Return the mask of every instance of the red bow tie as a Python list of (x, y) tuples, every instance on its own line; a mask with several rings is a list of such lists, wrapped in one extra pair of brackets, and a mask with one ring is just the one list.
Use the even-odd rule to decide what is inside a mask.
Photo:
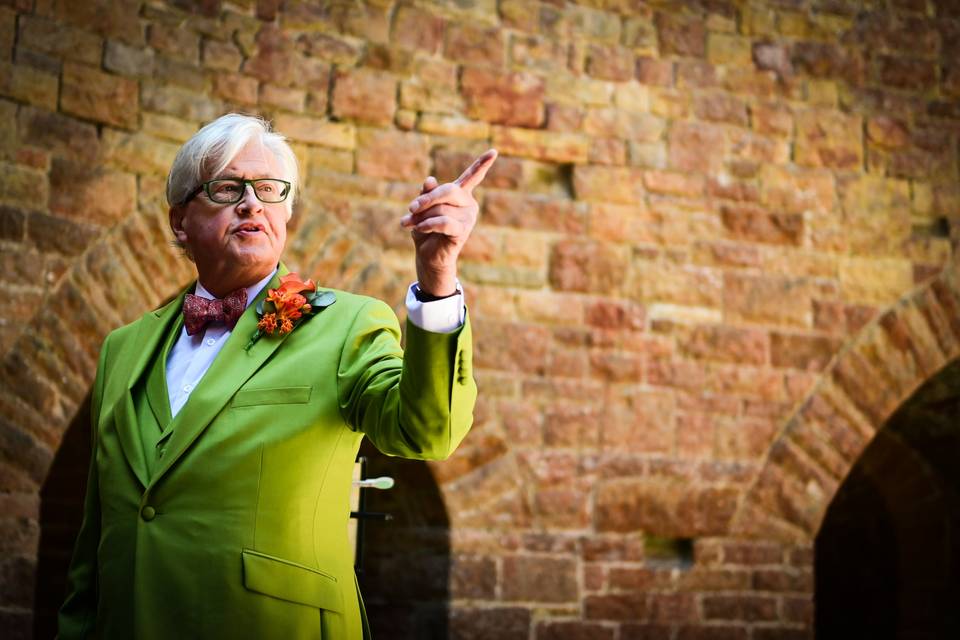
[(194, 335), (202, 331), (208, 323), (217, 322), (225, 323), (231, 331), (245, 310), (247, 301), (247, 292), (245, 288), (240, 288), (230, 293), (221, 300), (210, 300), (191, 294), (186, 294), (183, 305), (184, 325), (188, 335)]

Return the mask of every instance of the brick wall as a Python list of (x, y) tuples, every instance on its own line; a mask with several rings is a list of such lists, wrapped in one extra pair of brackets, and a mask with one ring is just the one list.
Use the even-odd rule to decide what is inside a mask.
[(836, 488), (874, 432), (914, 388), (958, 354), (956, 262), (960, 101), (960, 7), (947, 0), (704, 2), (449, 0), (340, 2), (0, 0), (0, 312), (0, 623), (29, 636), (42, 486), (65, 432), (88, 393), (102, 336), (166, 299), (191, 278), (191, 267), (170, 245), (162, 194), (164, 174), (178, 146), (204, 122), (229, 109), (262, 113), (293, 141), (306, 178), (286, 259), (291, 266), (327, 284), (378, 295), (396, 304), (412, 272), (409, 242), (395, 220), (425, 174), (452, 178), (473, 155), (493, 145), (503, 154), (480, 191), (482, 218), (461, 265), (478, 337), (475, 362), (482, 391), (475, 430), (452, 460), (430, 467), (448, 512), (451, 577), (450, 633), (461, 638), (806, 638), (812, 619), (811, 543)]

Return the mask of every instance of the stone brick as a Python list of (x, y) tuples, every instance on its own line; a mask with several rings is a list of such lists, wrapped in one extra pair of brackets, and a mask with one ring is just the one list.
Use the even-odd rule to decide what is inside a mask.
[(850, 258), (841, 258), (839, 269), (839, 278), (844, 301), (872, 305), (889, 305), (913, 287), (912, 270), (909, 260), (894, 258)]
[(5, 96), (35, 106), (52, 110), (56, 108), (58, 91), (58, 84), (56, 75), (41, 72), (22, 65), (15, 65), (0, 61), (0, 96)]
[(705, 25), (701, 19), (686, 15), (680, 15), (657, 12), (655, 22), (658, 30), (661, 55), (670, 54), (702, 58), (705, 54), (706, 46), (706, 38)]
[(841, 195), (845, 222), (849, 227), (846, 231), (847, 244), (855, 255), (895, 255), (904, 249), (912, 233), (910, 210), (910, 192), (908, 182), (869, 176), (843, 181), (839, 187)]
[(725, 205), (721, 207), (721, 219), (728, 236), (732, 239), (783, 245), (792, 245), (799, 246), (803, 244), (804, 219), (802, 214), (784, 214), (770, 213), (762, 209), (744, 205), (739, 206)]
[(649, 114), (632, 112), (613, 108), (586, 108), (583, 124), (584, 132), (593, 136), (614, 137), (643, 142), (653, 142), (661, 139), (665, 126), (663, 119)]
[(207, 38), (202, 41), (202, 63), (204, 67), (214, 70), (232, 72), (238, 71), (243, 61), (243, 55), (235, 44), (231, 42), (226, 42)]
[(410, 6), (400, 6), (395, 14), (391, 31), (391, 42), (405, 48), (420, 49), (432, 54), (439, 52), (443, 42), (445, 22), (441, 17), (419, 8)]
[(0, 209), (0, 240), (5, 240), (19, 242), (24, 239), (26, 226), (26, 216), (25, 212), (16, 208), (8, 206), (2, 206)]
[(458, 554), (453, 557), (450, 573), (450, 590), (452, 597), (490, 600), (494, 600), (497, 574), (496, 565), (493, 559), (488, 557), (480, 557)]
[(129, 134), (111, 129), (105, 128), (102, 136), (104, 160), (113, 167), (133, 173), (152, 173), (163, 176), (167, 173), (179, 148), (174, 144), (156, 139), (142, 133)]
[(643, 173), (639, 169), (615, 167), (607, 167), (583, 165), (579, 165), (574, 168), (574, 191), (576, 198), (580, 200), (613, 202), (627, 204), (633, 204), (641, 202), (644, 196), (643, 181)]
[(200, 35), (195, 32), (176, 26), (169, 26), (158, 23), (149, 25), (148, 32), (148, 43), (153, 49), (170, 57), (197, 66), (200, 56)]
[(697, 358), (717, 360), (738, 363), (747, 363), (761, 365), (767, 363), (770, 349), (770, 339), (764, 331), (723, 326), (701, 326), (695, 328), (687, 338), (680, 340), (680, 348), (686, 355)]
[(692, 124), (677, 122), (672, 125), (668, 137), (668, 152), (669, 164), (672, 168), (683, 171), (709, 173), (718, 173), (721, 167), (725, 148), (725, 138), (722, 130), (717, 125)]
[(703, 195), (704, 189), (704, 180), (699, 176), (692, 176), (682, 173), (662, 171), (646, 171), (644, 175), (644, 185), (649, 192), (668, 195), (674, 195), (695, 198)]
[(261, 105), (277, 107), (292, 112), (303, 112), (306, 100), (306, 92), (301, 89), (282, 87), (268, 83), (262, 83), (259, 88), (259, 101)]
[(771, 335), (771, 361), (774, 366), (818, 371), (823, 370), (840, 347), (840, 340), (833, 337), (817, 335), (786, 334), (775, 332)]
[(338, 70), (335, 72), (332, 103), (332, 112), (335, 117), (355, 120), (382, 126), (390, 124), (393, 120), (396, 109), (397, 82), (391, 75), (378, 71), (363, 69)]
[(702, 601), (704, 616), (706, 620), (741, 620), (753, 622), (777, 620), (777, 603), (776, 598), (743, 594), (737, 595), (717, 595), (705, 596)]
[(323, 119), (297, 115), (281, 114), (274, 119), (275, 129), (292, 140), (341, 149), (353, 149), (357, 146), (356, 137), (356, 129), (352, 124), (333, 122)]
[(614, 138), (595, 138), (590, 145), (590, 152), (588, 156), (588, 161), (592, 164), (617, 165), (623, 165), (627, 163), (627, 144), (622, 140), (618, 140)]
[(747, 66), (752, 63), (753, 53), (751, 40), (746, 37), (723, 33), (708, 33), (706, 44), (707, 59), (711, 64), (741, 66)]
[(174, 116), (183, 120), (202, 121), (209, 121), (214, 119), (220, 114), (222, 106), (204, 96), (198, 96), (195, 92), (180, 87), (143, 82), (141, 89), (142, 107), (146, 110)]
[(633, 78), (635, 73), (635, 64), (633, 52), (625, 48), (613, 45), (589, 44), (587, 51), (587, 65), (586, 69), (588, 74), (599, 79), (617, 82), (624, 82)]
[(329, 33), (315, 32), (301, 35), (297, 38), (296, 49), (304, 54), (306, 58), (313, 59), (323, 64), (331, 63), (336, 65), (340, 68), (347, 68), (354, 67), (361, 58), (363, 51), (362, 47), (354, 41)]
[(674, 64), (668, 61), (645, 57), (638, 57), (636, 61), (635, 74), (637, 80), (643, 85), (651, 85), (665, 87), (669, 87), (673, 86), (674, 80)]
[(558, 231), (571, 234), (582, 234), (586, 227), (586, 217), (583, 209), (570, 201), (550, 198), (542, 196), (493, 190), (485, 191), (483, 202), (483, 224), (547, 231)]
[(53, 213), (69, 219), (86, 222), (105, 227), (115, 224), (132, 213), (136, 207), (136, 180), (134, 175), (105, 170), (99, 167), (82, 165), (69, 161), (55, 158), (51, 168), (50, 179), (51, 188), (50, 209)]
[(502, 598), (509, 601), (558, 602), (571, 602), (577, 600), (578, 592), (575, 561), (571, 559), (530, 556), (507, 556), (503, 561)]
[(411, 182), (419, 184), (429, 175), (430, 165), (429, 142), (423, 135), (385, 130), (361, 129), (358, 136), (357, 171), (360, 175)]
[(139, 19), (140, 3), (130, 0), (95, 0), (79, 3), (68, 0), (52, 0), (46, 2), (39, 13), (57, 17), (59, 21), (74, 25), (108, 38), (114, 38), (135, 46), (142, 46), (145, 41), (142, 27)]
[(862, 165), (863, 158), (861, 130), (861, 121), (858, 116), (823, 110), (807, 110), (796, 113), (797, 138), (795, 155), (797, 163), (804, 166), (844, 169), (852, 169)]
[(613, 293), (619, 291), (622, 286), (627, 269), (627, 252), (609, 247), (605, 250), (601, 250), (602, 244), (573, 240), (556, 243), (551, 253), (549, 271), (550, 283), (559, 290), (589, 292), (593, 294)]
[(524, 34), (511, 34), (509, 44), (510, 59), (514, 65), (527, 69), (544, 72), (566, 72), (569, 45), (544, 36)]
[(485, 122), (466, 119), (461, 116), (423, 113), (417, 121), (416, 128), (425, 133), (476, 140), (487, 140), (490, 135), (490, 126)]
[(118, 41), (108, 40), (105, 47), (103, 64), (105, 69), (125, 76), (140, 77), (152, 77), (155, 65), (155, 52), (151, 49), (144, 49), (131, 46)]
[(284, 86), (296, 83), (293, 43), (279, 27), (269, 23), (265, 23), (256, 34), (254, 53), (243, 62), (242, 71), (255, 77), (262, 81)]
[(937, 86), (937, 68), (935, 62), (924, 60), (913, 60), (891, 56), (879, 56), (877, 71), (877, 79), (882, 83), (895, 88), (919, 92), (927, 91)]
[(773, 276), (762, 276), (744, 275), (729, 273), (724, 277), (723, 294), (723, 306), (728, 320), (767, 323), (779, 325), (808, 326), (811, 321), (813, 288), (808, 280)]
[(588, 595), (583, 599), (584, 617), (589, 620), (631, 621), (645, 618), (648, 614), (648, 609), (646, 595), (642, 593), (626, 593), (622, 594)]
[(218, 72), (214, 77), (212, 93), (228, 103), (244, 105), (257, 105), (259, 84), (258, 79), (236, 73)]
[(495, 67), (503, 67), (505, 60), (506, 41), (504, 31), (497, 28), (486, 28), (473, 23), (452, 23), (447, 26), (444, 50), (446, 58), (467, 65), (487, 65)]
[(863, 62), (856, 53), (846, 50), (836, 43), (818, 42), (796, 42), (793, 47), (791, 61), (793, 67), (812, 76), (819, 78), (838, 78), (857, 85), (862, 82), (864, 71)]
[(505, 155), (524, 157), (559, 163), (583, 163), (588, 159), (589, 147), (589, 139), (583, 135), (518, 128), (495, 126), (493, 130), (493, 146)]
[(747, 628), (739, 626), (699, 624), (695, 626), (688, 626), (680, 627), (677, 631), (676, 640), (745, 640), (749, 637)]
[(3, 178), (0, 182), (0, 201), (18, 207), (27, 206), (42, 208), (47, 203), (49, 187), (46, 175), (38, 171), (21, 166), (0, 162)]
[(725, 122), (740, 126), (746, 126), (748, 122), (746, 103), (744, 101), (724, 93), (711, 92), (698, 95), (694, 99), (694, 112), (698, 117), (708, 121)]
[(103, 40), (95, 34), (36, 16), (24, 15), (19, 18), (19, 31), (18, 46), (22, 46), (61, 58), (67, 57), (73, 61), (96, 65), (100, 63)]
[(614, 640), (615, 627), (605, 626), (600, 624), (573, 620), (563, 620), (559, 621), (541, 621), (536, 624), (536, 639), (541, 640)]
[(648, 55), (657, 53), (657, 31), (652, 19), (651, 12), (643, 10), (639, 11), (631, 7), (623, 22), (623, 28), (621, 42), (638, 54)]
[(449, 624), (450, 638), (457, 640), (528, 640), (530, 632), (531, 618), (531, 613), (529, 609), (518, 607), (502, 607), (478, 608), (456, 607), (451, 611)]
[(752, 45), (752, 59), (757, 69), (775, 72), (781, 80), (788, 78), (793, 75), (793, 67), (791, 62), (790, 55), (787, 45), (781, 43), (757, 42)]
[(492, 123), (515, 126), (538, 127), (544, 122), (544, 83), (539, 77), (521, 72), (505, 73), (467, 66), (463, 71), (461, 79), (462, 89), (467, 105), (467, 113), (470, 117)]
[(56, 253), (70, 257), (79, 256), (98, 236), (103, 230), (86, 221), (68, 220), (35, 212), (30, 219), (29, 238), (40, 251)]
[(868, 118), (866, 132), (869, 140), (883, 147), (890, 148), (899, 148), (905, 146), (910, 140), (909, 132), (905, 123), (898, 119), (883, 115), (879, 115)]

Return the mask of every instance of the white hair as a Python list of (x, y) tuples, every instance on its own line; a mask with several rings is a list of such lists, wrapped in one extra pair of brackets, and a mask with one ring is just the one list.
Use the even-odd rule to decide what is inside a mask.
[(169, 206), (181, 205), (194, 190), (210, 176), (215, 176), (222, 172), (241, 149), (254, 139), (274, 153), (281, 168), (283, 176), (275, 176), (291, 182), (290, 192), (285, 202), (288, 212), (292, 214), (292, 206), (298, 190), (299, 172), (296, 158), (284, 136), (272, 130), (270, 123), (260, 117), (233, 113), (229, 113), (204, 126), (179, 149), (167, 178), (166, 195)]

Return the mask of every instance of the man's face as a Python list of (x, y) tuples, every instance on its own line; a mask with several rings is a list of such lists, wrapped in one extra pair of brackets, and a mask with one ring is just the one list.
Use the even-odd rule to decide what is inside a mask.
[[(219, 283), (242, 286), (247, 286), (264, 277), (276, 267), (285, 245), (286, 225), (289, 215), (285, 203), (263, 203), (254, 195), (252, 187), (246, 184), (243, 198), (235, 204), (219, 204), (212, 201), (202, 191), (184, 205), (171, 207), (170, 220), (175, 235), (195, 262), (202, 282), (215, 286)], [(256, 179), (261, 178), (285, 178), (273, 153), (256, 141), (251, 141), (237, 154), (220, 174), (205, 179), (228, 178)]]

